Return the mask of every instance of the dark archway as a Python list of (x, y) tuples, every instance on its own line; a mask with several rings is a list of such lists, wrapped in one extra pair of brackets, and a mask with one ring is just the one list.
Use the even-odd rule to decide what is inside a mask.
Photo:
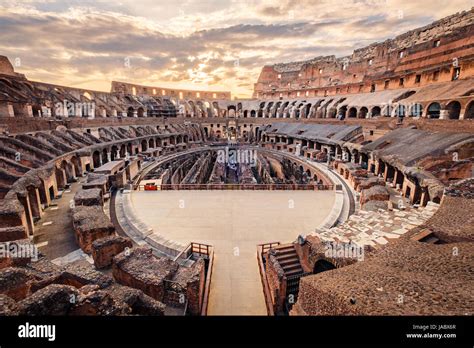
[(108, 163), (109, 161), (107, 149), (103, 149), (102, 154), (102, 165)]
[(459, 119), (461, 110), (461, 104), (457, 101), (451, 101), (446, 107), (446, 108), (448, 112), (448, 118), (451, 119)]
[(100, 158), (100, 152), (98, 151), (94, 151), (93, 154), (93, 164), (94, 168), (96, 168), (100, 167), (101, 163)]
[(378, 106), (374, 106), (371, 111), (371, 115), (372, 117), (376, 117), (381, 115), (381, 108)]
[(349, 109), (348, 116), (350, 118), (356, 118), (357, 114), (357, 109), (353, 107)]
[(464, 115), (464, 119), (474, 119), (474, 101), (471, 101), (466, 108), (465, 114)]
[(141, 143), (141, 151), (145, 151), (149, 148), (148, 147), (147, 145), (148, 145), (146, 140), (142, 140)]
[(331, 262), (321, 259), (316, 262), (313, 269), (313, 274), (316, 274), (334, 269), (336, 269), (335, 264), (334, 266)]
[(359, 118), (363, 118), (362, 119), (367, 117), (368, 112), (368, 108), (366, 107), (362, 107), (359, 112)]
[(435, 102), (428, 106), (427, 114), (428, 118), (432, 118), (436, 119), (440, 117), (440, 113), (441, 107), (439, 103)]

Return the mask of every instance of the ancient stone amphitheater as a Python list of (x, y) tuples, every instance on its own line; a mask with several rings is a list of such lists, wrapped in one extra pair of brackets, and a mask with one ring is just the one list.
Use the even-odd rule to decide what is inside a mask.
[(14, 70), (8, 58), (0, 55), (0, 315), (195, 315), (228, 314), (300, 315), (473, 315), (474, 305), (472, 294), (474, 255), (474, 181), (472, 177), (474, 149), (474, 9), (454, 15), (386, 41), (358, 49), (349, 57), (320, 56), (312, 60), (264, 66), (254, 89), (254, 99), (233, 100), (229, 92), (191, 91), (113, 82), (109, 93), (34, 82)]

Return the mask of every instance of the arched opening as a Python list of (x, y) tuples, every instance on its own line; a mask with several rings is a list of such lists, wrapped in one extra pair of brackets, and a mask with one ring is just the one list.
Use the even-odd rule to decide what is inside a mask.
[(359, 112), (359, 118), (366, 118), (367, 114), (368, 114), (368, 110), (367, 107), (362, 107)]
[(141, 151), (145, 151), (149, 148), (148, 147), (147, 145), (148, 145), (146, 140), (142, 140), (141, 143)]
[(74, 172), (79, 176), (82, 176), (82, 168), (80, 159), (76, 156), (74, 156), (71, 158), (71, 162), (74, 168)]
[(348, 117), (351, 118), (355, 118), (357, 115), (357, 109), (353, 107), (349, 109)]
[(228, 116), (231, 117), (235, 117), (236, 113), (236, 107), (234, 105), (230, 105), (229, 107), (228, 105)]
[(251, 110), (250, 114), (250, 118), (251, 117), (255, 118), (256, 116), (256, 111), (255, 110)]
[(338, 118), (341, 120), (345, 119), (346, 118), (347, 110), (347, 106), (345, 105), (343, 106), (338, 110), (337, 117)]
[(114, 161), (115, 160), (117, 156), (118, 150), (117, 146), (113, 145), (115, 146), (112, 146), (111, 153), (110, 158), (111, 156), (111, 161)]
[(155, 146), (153, 138), (152, 140), (151, 138), (148, 142), (149, 149), (150, 148), (154, 148)]
[(107, 149), (103, 149), (102, 154), (102, 165), (108, 163), (109, 161), (109, 159)]
[(40, 106), (36, 104), (32, 106), (32, 111), (33, 117), (41, 117), (42, 115), (42, 111), (41, 106)]
[(372, 117), (376, 117), (381, 115), (381, 108), (378, 106), (374, 106), (371, 111), (371, 115)]
[(127, 110), (127, 117), (134, 117), (134, 111), (133, 107), (129, 107)]
[(75, 174), (73, 166), (71, 162), (67, 162), (66, 160), (63, 160), (60, 166), (62, 170), (63, 168), (65, 175), (66, 173), (66, 182), (69, 183), (75, 181)]
[(58, 189), (64, 189), (66, 185), (66, 180), (64, 171), (61, 168), (55, 167), (55, 174), (57, 186)]
[(137, 116), (140, 117), (144, 117), (144, 109), (141, 107), (139, 107), (137, 111)]
[(125, 144), (122, 144), (120, 148), (120, 157), (123, 158), (126, 156), (126, 148)]
[(304, 117), (306, 118), (310, 118), (310, 112), (312, 104), (310, 103), (308, 103), (304, 108)]
[(474, 119), (474, 101), (471, 101), (468, 105), (465, 112), (464, 117), (464, 119)]
[(324, 260), (321, 259), (316, 262), (313, 269), (313, 274), (316, 274), (334, 269), (336, 269), (336, 268), (331, 262)]
[(451, 101), (446, 107), (446, 108), (448, 112), (448, 118), (451, 119), (459, 119), (460, 115), (461, 108), (461, 104), (457, 101)]
[(93, 162), (94, 168), (97, 168), (101, 166), (100, 153), (99, 151), (94, 151), (93, 154)]
[(440, 113), (441, 107), (439, 103), (435, 102), (428, 106), (427, 114), (428, 118), (432, 118), (437, 119), (440, 117)]

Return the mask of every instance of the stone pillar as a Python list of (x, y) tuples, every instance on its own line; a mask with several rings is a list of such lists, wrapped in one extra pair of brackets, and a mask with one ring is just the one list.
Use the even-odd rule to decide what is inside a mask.
[(440, 115), (439, 119), (449, 119), (449, 111), (446, 109), (441, 109), (440, 111)]
[(14, 117), (14, 111), (13, 106), (9, 103), (0, 103), (0, 116), (7, 117)]

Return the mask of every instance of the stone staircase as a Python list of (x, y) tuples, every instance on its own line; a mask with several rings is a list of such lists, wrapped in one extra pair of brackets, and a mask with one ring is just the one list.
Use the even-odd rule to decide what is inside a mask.
[(275, 256), (278, 262), (282, 268), (284, 272), (287, 277), (291, 276), (295, 276), (303, 274), (303, 269), (300, 263), (298, 256), (294, 247), (292, 244), (286, 244), (274, 248), (277, 252)]

